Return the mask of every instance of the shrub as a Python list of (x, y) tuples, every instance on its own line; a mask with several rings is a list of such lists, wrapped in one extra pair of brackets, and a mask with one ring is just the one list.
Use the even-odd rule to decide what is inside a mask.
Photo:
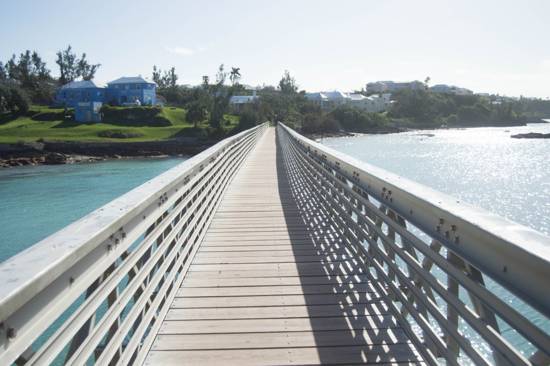
[(463, 106), (458, 109), (458, 117), (460, 121), (464, 123), (475, 124), (481, 123), (489, 120), (491, 112), (488, 107), (480, 103), (478, 103), (472, 106)]
[(24, 91), (14, 84), (0, 83), (0, 113), (8, 112), (20, 114), (26, 114), (29, 109), (29, 101), (28, 97)]
[(33, 113), (31, 117), (31, 119), (38, 121), (56, 121), (65, 119), (65, 115), (64, 111), (51, 111), (49, 112), (43, 112)]
[(354, 107), (344, 106), (340, 106), (328, 114), (330, 118), (336, 121), (345, 129), (349, 131), (362, 132), (366, 132), (372, 128), (380, 127), (387, 123), (387, 117), (378, 113), (369, 113)]
[(241, 130), (245, 130), (253, 127), (259, 122), (259, 118), (258, 113), (257, 113), (251, 108), (246, 108), (240, 113), (239, 128)]
[(127, 126), (149, 126), (158, 127), (171, 125), (170, 121), (161, 115), (162, 108), (156, 106), (152, 107), (147, 106), (137, 107), (119, 107), (103, 106), (101, 110), (103, 114), (103, 121), (106, 123)]
[(106, 131), (101, 131), (96, 134), (100, 137), (122, 139), (134, 138), (143, 136), (144, 135), (140, 133), (130, 132), (126, 132), (118, 130), (104, 130)]

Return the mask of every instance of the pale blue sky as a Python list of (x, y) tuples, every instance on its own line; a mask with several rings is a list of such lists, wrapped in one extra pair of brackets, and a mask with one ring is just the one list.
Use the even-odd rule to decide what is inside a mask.
[(162, 68), (176, 67), (181, 83), (200, 84), (201, 76), (207, 74), (213, 77), (219, 64), (240, 67), (245, 84), (276, 84), (286, 68), (290, 71), (302, 89), (313, 91), (339, 89), (346, 90), (361, 89), (367, 81), (423, 79), (430, 75), (433, 84), (442, 83), (454, 84), (482, 92), (550, 98), (550, 0), (515, 1), (445, 0), (370, 0), (216, 1), (98, 0), (94, 1), (68, 0), (33, 1), (27, 0), (0, 0), (0, 59), (5, 62), (11, 55), (26, 49), (37, 50), (46, 59), (51, 70), (56, 74), (55, 52), (69, 44), (78, 52), (87, 52), (90, 61), (102, 63), (95, 80), (103, 83), (123, 75), (150, 75), (153, 63)]

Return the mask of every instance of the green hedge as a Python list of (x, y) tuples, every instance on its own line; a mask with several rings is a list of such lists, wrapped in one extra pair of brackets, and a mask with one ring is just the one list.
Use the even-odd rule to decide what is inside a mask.
[(97, 133), (98, 136), (107, 138), (124, 139), (142, 137), (143, 135), (142, 133), (132, 132), (113, 130), (105, 130)]
[(170, 121), (161, 115), (161, 107), (121, 107), (103, 106), (101, 110), (103, 114), (103, 122), (110, 124), (128, 126), (151, 126), (155, 127), (168, 126), (172, 125)]

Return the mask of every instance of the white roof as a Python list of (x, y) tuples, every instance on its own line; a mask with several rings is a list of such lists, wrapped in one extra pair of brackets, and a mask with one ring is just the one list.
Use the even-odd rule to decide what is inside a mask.
[(331, 91), (327, 92), (322, 92), (322, 94), (328, 98), (330, 100), (338, 100), (347, 99), (348, 97), (346, 94), (340, 91)]
[(367, 99), (372, 99), (361, 94), (349, 93), (348, 96), (352, 101), (359, 101)]
[(306, 93), (305, 96), (307, 99), (312, 100), (327, 100), (328, 98), (321, 92), (314, 92), (310, 93)]
[(249, 103), (253, 101), (259, 97), (257, 96), (250, 96), (246, 95), (248, 96), (233, 96), (231, 97), (229, 102), (232, 104), (244, 104)]

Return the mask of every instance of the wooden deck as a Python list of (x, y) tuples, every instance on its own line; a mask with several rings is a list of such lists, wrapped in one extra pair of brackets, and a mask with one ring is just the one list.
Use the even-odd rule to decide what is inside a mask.
[(275, 129), (270, 129), (262, 138), (229, 187), (180, 289), (162, 325), (146, 360), (146, 365), (305, 365), (328, 364), (414, 364), (422, 363), (419, 355), (380, 297), (376, 294), (364, 275), (365, 267), (352, 250), (343, 246), (337, 234), (316, 204), (315, 196), (292, 170), (292, 165), (284, 163), (284, 154), (276, 145)]

